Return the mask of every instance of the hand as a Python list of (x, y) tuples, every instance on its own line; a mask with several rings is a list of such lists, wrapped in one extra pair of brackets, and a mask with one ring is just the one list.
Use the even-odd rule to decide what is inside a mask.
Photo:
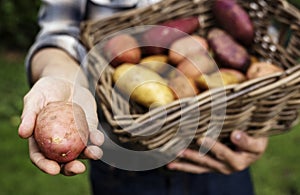
[(53, 101), (69, 101), (75, 102), (81, 106), (85, 112), (90, 132), (90, 141), (92, 145), (87, 146), (82, 155), (83, 158), (98, 159), (102, 157), (102, 151), (99, 147), (103, 142), (104, 138), (102, 133), (97, 130), (98, 120), (96, 112), (96, 107), (94, 98), (88, 89), (65, 80), (52, 77), (44, 77), (39, 80), (36, 83), (24, 98), (24, 106), (22, 116), (21, 115), (22, 121), (19, 127), (19, 135), (23, 138), (28, 138), (29, 142), (29, 152), (31, 161), (40, 169), (48, 174), (55, 175), (61, 173), (65, 175), (76, 175), (84, 172), (86, 168), (84, 164), (78, 160), (72, 161), (63, 165), (61, 165), (54, 161), (46, 158), (40, 151), (33, 137), (33, 132), (37, 115), (44, 106)]
[(217, 172), (225, 174), (230, 174), (237, 171), (241, 171), (248, 167), (262, 156), (267, 147), (268, 141), (268, 137), (263, 137), (257, 138), (251, 137), (244, 132), (240, 131), (234, 131), (231, 135), (230, 139), (237, 149), (233, 150), (228, 147), (220, 142), (216, 142), (210, 138), (198, 139), (198, 145), (202, 144), (205, 146), (212, 146), (210, 151), (212, 155), (205, 155), (201, 154), (197, 151), (187, 149), (180, 154), (180, 158), (184, 159), (190, 161), (188, 162), (174, 161), (167, 165), (169, 169), (199, 174), (202, 173), (213, 172)]

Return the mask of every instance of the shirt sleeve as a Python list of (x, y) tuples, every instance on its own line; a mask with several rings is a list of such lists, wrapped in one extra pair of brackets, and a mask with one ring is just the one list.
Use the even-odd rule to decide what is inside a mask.
[(80, 41), (80, 23), (84, 18), (85, 15), (86, 1), (80, 0), (43, 0), (39, 12), (38, 20), (40, 28), (40, 31), (36, 38), (27, 55), (25, 61), (27, 76), (29, 83), (32, 84), (31, 71), (31, 62), (33, 55), (41, 49), (47, 47), (54, 47), (59, 48), (67, 52), (73, 58), (80, 63), (86, 55), (86, 50)]

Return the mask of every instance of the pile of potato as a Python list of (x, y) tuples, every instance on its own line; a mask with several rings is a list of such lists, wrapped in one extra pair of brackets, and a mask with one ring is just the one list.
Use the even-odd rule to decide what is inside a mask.
[(120, 34), (108, 40), (104, 48), (104, 54), (106, 58), (115, 69), (113, 76), (113, 80), (117, 89), (134, 101), (146, 107), (165, 105), (177, 99), (194, 96), (212, 88), (221, 87), (225, 85), (237, 84), (249, 80), (284, 70), (279, 67), (264, 61), (259, 61), (248, 53), (247, 48), (251, 46), (254, 36), (254, 27), (249, 17), (244, 9), (233, 0), (215, 0), (212, 10), (218, 26), (208, 32), (206, 37), (201, 37), (197, 32), (200, 26), (198, 17), (189, 17), (170, 20), (149, 29), (144, 32), (137, 38), (129, 34)]
[[(227, 85), (236, 84), (284, 70), (279, 67), (264, 61), (259, 61), (255, 58), (250, 56), (246, 48), (252, 45), (254, 34), (254, 29), (248, 14), (233, 0), (215, 0), (212, 10), (218, 27), (212, 29), (208, 32), (206, 37), (201, 37), (197, 32), (200, 26), (198, 17), (189, 17), (167, 21), (144, 32), (137, 38), (129, 34), (120, 34), (108, 40), (104, 47), (104, 54), (107, 60), (115, 69), (112, 76), (116, 88), (130, 99), (147, 108), (166, 105), (177, 99), (191, 97), (210, 89)], [(65, 163), (76, 159), (85, 148), (87, 144), (89, 135), (88, 126), (84, 112), (81, 107), (74, 103), (66, 102), (52, 102), (43, 108), (37, 117), (34, 133), (34, 137), (40, 150), (47, 158), (52, 159), (60, 163)]]

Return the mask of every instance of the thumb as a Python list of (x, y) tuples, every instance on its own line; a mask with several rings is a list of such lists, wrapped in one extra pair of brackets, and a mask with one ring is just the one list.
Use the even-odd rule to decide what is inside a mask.
[(22, 114), (21, 118), (21, 122), (18, 129), (18, 133), (21, 138), (28, 138), (33, 134), (34, 126), (35, 128), (35, 123), (37, 116), (37, 115), (42, 108), (43, 103), (41, 98), (35, 98), (29, 94), (28, 95), (24, 97), (24, 105)]
[(246, 133), (245, 132), (236, 130), (237, 131), (233, 131), (231, 135), (231, 140), (239, 149), (250, 152), (255, 153), (262, 153), (266, 148), (268, 140), (268, 138), (264, 137), (255, 138), (250, 136)]

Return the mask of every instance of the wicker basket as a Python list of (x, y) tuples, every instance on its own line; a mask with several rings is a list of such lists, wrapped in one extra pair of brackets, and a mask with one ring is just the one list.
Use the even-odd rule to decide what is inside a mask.
[[(245, 82), (241, 84), (225, 87), (226, 101), (213, 101), (224, 95), (223, 90), (215, 89), (207, 91), (195, 97), (187, 98), (176, 101), (164, 107), (160, 107), (146, 112), (140, 111), (138, 106), (123, 99), (121, 95), (114, 97), (114, 103), (112, 103), (112, 81), (111, 76), (114, 70), (113, 68), (107, 68), (103, 74), (98, 66), (101, 63), (106, 63), (101, 56), (91, 55), (89, 59), (89, 73), (97, 83), (96, 90), (97, 97), (99, 98), (98, 105), (102, 110), (112, 130), (122, 142), (138, 143), (150, 149), (161, 147), (162, 151), (174, 146), (186, 138), (196, 138), (206, 135), (209, 128), (211, 132), (221, 127), (219, 139), (225, 141), (233, 130), (238, 129), (243, 130), (254, 136), (268, 136), (286, 132), (297, 123), (298, 113), (300, 106), (300, 66), (299, 62), (300, 52), (300, 14), (298, 10), (284, 0), (257, 0), (247, 1), (241, 0), (237, 1), (248, 11), (255, 27), (255, 39), (249, 51), (258, 57), (272, 62), (285, 69), (285, 73), (279, 73)], [(200, 26), (199, 32), (202, 36), (206, 36), (207, 31), (216, 25), (211, 10), (213, 0), (163, 0), (163, 1), (148, 7), (131, 11), (127, 11), (99, 21), (89, 21), (82, 24), (82, 40), (87, 47), (91, 48), (109, 34), (135, 26), (157, 24), (170, 19), (191, 16), (199, 16)], [(268, 27), (277, 24), (280, 34), (279, 41), (275, 44), (268, 33)], [(218, 110), (225, 110), (226, 117), (218, 116)], [(160, 126), (160, 132), (150, 133)], [(178, 128), (185, 129), (178, 134)], [(194, 128), (197, 123), (196, 131), (188, 130)], [(213, 103), (215, 112), (211, 112)], [(149, 136), (138, 136), (147, 134)]]

